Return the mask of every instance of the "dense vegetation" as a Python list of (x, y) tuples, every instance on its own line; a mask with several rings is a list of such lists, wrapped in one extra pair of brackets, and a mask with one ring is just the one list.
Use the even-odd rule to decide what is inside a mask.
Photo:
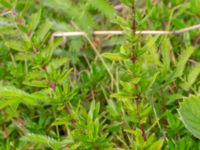
[[(200, 63), (200, 38), (198, 30), (188, 32), (178, 35), (134, 35), (135, 25), (137, 30), (174, 30), (194, 25), (199, 23), (200, 0), (141, 0), (135, 1), (131, 0), (21, 0), (0, 0), (0, 135), (0, 150), (29, 150), (33, 149), (78, 150), (105, 150), (109, 149), (128, 150), (200, 150), (200, 90), (199, 85)], [(86, 31), (88, 35), (63, 38), (52, 37), (53, 33), (58, 31)], [(123, 30), (126, 34), (119, 36), (95, 36), (91, 33), (96, 30)]]

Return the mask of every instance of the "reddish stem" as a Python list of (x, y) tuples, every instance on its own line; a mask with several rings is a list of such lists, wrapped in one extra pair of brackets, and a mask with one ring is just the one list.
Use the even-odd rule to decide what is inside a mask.
[(144, 124), (141, 124), (140, 130), (141, 128), (142, 135), (144, 139), (144, 141), (147, 141), (147, 138), (145, 130)]

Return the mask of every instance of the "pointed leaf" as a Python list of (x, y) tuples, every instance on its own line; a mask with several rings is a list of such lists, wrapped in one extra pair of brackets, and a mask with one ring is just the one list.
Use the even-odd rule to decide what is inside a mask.
[(36, 13), (31, 15), (29, 22), (28, 29), (30, 31), (34, 31), (37, 27), (40, 21), (41, 15), (42, 10), (41, 9)]
[(128, 59), (128, 57), (122, 54), (118, 53), (103, 53), (102, 56), (111, 60), (116, 61), (120, 61)]
[(43, 39), (44, 39), (46, 35), (49, 31), (52, 26), (52, 22), (48, 20), (46, 20), (39, 28), (36, 33), (36, 37), (41, 41), (43, 41)]
[(24, 81), (23, 84), (26, 85), (36, 87), (48, 87), (49, 86), (48, 81), (44, 80), (39, 81), (35, 80), (31, 80), (33, 81)]

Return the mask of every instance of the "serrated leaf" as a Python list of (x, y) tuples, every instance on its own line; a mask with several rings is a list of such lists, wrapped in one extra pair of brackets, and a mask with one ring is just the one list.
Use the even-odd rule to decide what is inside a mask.
[(188, 75), (188, 79), (187, 80), (190, 85), (192, 85), (196, 80), (200, 73), (200, 64), (199, 63), (197, 64), (193, 67)]
[[(71, 2), (73, 1), (69, 0), (54, 0), (48, 1), (50, 0), (45, 0), (44, 3), (44, 4), (46, 7), (50, 7), (52, 9), (57, 13), (58, 12), (63, 15), (68, 17), (77, 22), (79, 27), (85, 31), (91, 31), (95, 24), (95, 22), (90, 13), (87, 12), (89, 11), (82, 11), (82, 9), (78, 6)], [(66, 11), (67, 10), (69, 11)]]
[(176, 72), (175, 77), (181, 77), (185, 68), (187, 62), (190, 57), (194, 51), (194, 48), (193, 47), (189, 47), (181, 53), (178, 59), (178, 62), (176, 66)]
[(15, 101), (15, 102), (19, 103), (23, 102), (21, 103), (34, 104), (37, 102), (32, 96), (25, 92), (14, 87), (0, 87), (0, 98), (11, 99), (12, 97)]
[(168, 69), (170, 69), (170, 52), (172, 47), (170, 43), (170, 40), (168, 38), (164, 38), (162, 42), (161, 47), (162, 60), (164, 64), (164, 68), (165, 67)]
[(45, 135), (35, 134), (30, 133), (30, 134), (24, 136), (20, 139), (23, 141), (35, 144), (38, 144), (54, 148), (55, 149), (56, 147), (56, 149), (60, 147), (61, 144), (62, 146), (62, 143), (56, 140), (55, 139)]
[(90, 0), (90, 2), (91, 6), (98, 10), (107, 17), (110, 18), (114, 17), (116, 13), (114, 9), (110, 3), (106, 0)]
[(30, 31), (34, 31), (37, 27), (40, 21), (41, 15), (42, 10), (41, 9), (36, 13), (32, 14), (29, 21), (28, 30)]
[(200, 96), (191, 96), (187, 98), (180, 104), (180, 108), (178, 110), (180, 116), (182, 121), (185, 126), (193, 135), (199, 139), (200, 139), (200, 109)]
[(152, 37), (154, 36), (147, 36), (146, 40), (145, 45), (142, 49), (137, 51), (138, 55), (142, 55), (143, 58), (146, 63), (147, 61), (147, 64), (152, 64), (161, 65), (160, 58), (160, 56), (157, 51), (158, 47), (157, 49), (156, 41), (158, 40), (158, 36)]

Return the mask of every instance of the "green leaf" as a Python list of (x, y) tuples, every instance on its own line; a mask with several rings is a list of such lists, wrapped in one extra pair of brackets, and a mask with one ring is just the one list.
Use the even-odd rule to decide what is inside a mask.
[(20, 52), (22, 53), (18, 53), (15, 55), (15, 59), (20, 61), (29, 60), (33, 59), (34, 55), (31, 53), (24, 53)]
[(161, 150), (161, 149), (163, 145), (163, 140), (159, 140), (155, 142), (147, 149), (150, 150)]
[(23, 33), (27, 33), (28, 31), (27, 32), (27, 27), (26, 26), (21, 24), (17, 24), (18, 29)]
[(111, 94), (111, 97), (114, 98), (121, 100), (127, 100), (131, 98), (131, 96), (122, 92), (117, 93)]
[[(49, 7), (55, 11), (57, 13), (59, 13), (63, 15), (64, 16), (68, 16), (66, 17), (73, 19), (71, 20), (75, 20), (79, 27), (85, 31), (91, 31), (95, 24), (95, 23), (94, 19), (93, 19), (91, 14), (84, 10), (79, 6), (74, 3), (70, 0), (54, 0), (48, 1), (50, 0), (45, 0), (45, 6)], [(88, 5), (88, 3), (85, 4)]]
[(165, 67), (168, 69), (170, 69), (170, 52), (172, 47), (169, 39), (168, 38), (164, 38), (162, 44), (161, 43), (161, 48), (162, 60), (164, 64), (164, 68)]
[(66, 117), (62, 117), (60, 118), (56, 118), (56, 119), (51, 125), (51, 126), (64, 125), (68, 125), (69, 123), (69, 119)]
[(188, 60), (191, 56), (194, 51), (194, 48), (192, 47), (188, 47), (187, 49), (182, 52), (178, 59), (178, 62), (176, 66), (176, 72), (175, 77), (181, 77), (185, 68), (186, 64)]
[(73, 68), (70, 69), (65, 71), (60, 77), (58, 81), (59, 84), (60, 82), (60, 84), (67, 79), (67, 78), (71, 72), (72, 72)]
[(30, 133), (30, 134), (24, 136), (20, 139), (23, 141), (35, 144), (39, 144), (42, 145), (56, 149), (61, 147), (62, 143), (50, 137), (45, 135), (35, 134)]
[(159, 72), (155, 73), (150, 79), (150, 82), (148, 86), (148, 89), (150, 89), (156, 80), (159, 74)]
[(52, 68), (56, 69), (59, 68), (64, 65), (67, 64), (68, 60), (69, 59), (65, 57), (61, 57), (61, 58), (52, 59), (54, 60), (50, 62), (47, 67), (47, 70)]
[(20, 101), (19, 99), (11, 99), (13, 98), (9, 99), (0, 100), (0, 109), (2, 109), (8, 106), (12, 106), (17, 104), (21, 102)]
[(31, 80), (33, 81), (24, 81), (23, 84), (26, 85), (36, 87), (48, 87), (49, 86), (48, 81), (44, 80), (39, 81), (35, 80)]
[(0, 85), (0, 98), (6, 99), (10, 99), (10, 101), (12, 97), (13, 99), (16, 103), (22, 103), (20, 102), (24, 103), (29, 104), (35, 104), (36, 102), (35, 100), (32, 96), (25, 92), (14, 87), (1, 87)]
[(102, 56), (109, 59), (113, 61), (120, 61), (128, 59), (128, 57), (122, 54), (116, 53), (103, 53)]
[(13, 41), (8, 41), (5, 43), (7, 47), (11, 48), (12, 49), (18, 51), (23, 52), (27, 51), (27, 49), (22, 42), (18, 41), (11, 40)]
[(192, 85), (196, 80), (200, 73), (200, 64), (199, 63), (197, 64), (193, 67), (188, 75), (188, 79), (187, 80), (190, 85)]
[(113, 18), (114, 17), (116, 13), (114, 9), (111, 5), (107, 0), (90, 0), (90, 2), (91, 6), (98, 10), (107, 17), (109, 18)]
[(200, 109), (200, 96), (191, 96), (187, 98), (180, 104), (180, 108), (178, 110), (180, 116), (182, 121), (187, 129), (196, 137), (200, 139)]
[(26, 74), (25, 79), (25, 81), (35, 80), (44, 79), (45, 77), (45, 73), (41, 71), (35, 70), (31, 71), (30, 72)]
[(28, 28), (29, 31), (34, 31), (37, 27), (40, 21), (41, 15), (42, 10), (41, 9), (36, 13), (32, 14), (29, 21)]
[(190, 3), (190, 8), (192, 12), (197, 14), (198, 12), (199, 14), (200, 8), (198, 7), (199, 5), (199, 0), (191, 0), (189, 1)]
[(10, 3), (5, 0), (0, 0), (0, 4), (5, 7), (11, 9), (12, 7), (11, 3)]
[(158, 53), (157, 48), (158, 50), (156, 43), (158, 39), (158, 36), (147, 36), (146, 39), (145, 46), (140, 50), (139, 48), (136, 53), (138, 53), (138, 55), (144, 54), (142, 56), (144, 60), (147, 64), (152, 64), (161, 65), (160, 59), (160, 55)]
[(45, 37), (51, 28), (53, 24), (52, 23), (51, 21), (47, 20), (42, 24), (41, 24), (39, 28), (36, 33), (36, 37), (41, 41), (43, 41)]
[(113, 100), (108, 100), (108, 102), (107, 100), (108, 104), (107, 108), (110, 113), (111, 116), (112, 114), (112, 117), (116, 117), (119, 116), (119, 112), (117, 107), (115, 103), (114, 104)]
[(42, 51), (42, 56), (47, 60), (45, 61), (50, 61), (51, 58), (55, 49), (63, 42), (63, 39), (61, 38), (57, 38), (53, 40), (49, 40), (51, 41), (49, 42), (47, 47)]
[(26, 2), (23, 9), (20, 14), (22, 15), (20, 16), (24, 16), (27, 12), (30, 6), (30, 4), (31, 0), (26, 0)]

